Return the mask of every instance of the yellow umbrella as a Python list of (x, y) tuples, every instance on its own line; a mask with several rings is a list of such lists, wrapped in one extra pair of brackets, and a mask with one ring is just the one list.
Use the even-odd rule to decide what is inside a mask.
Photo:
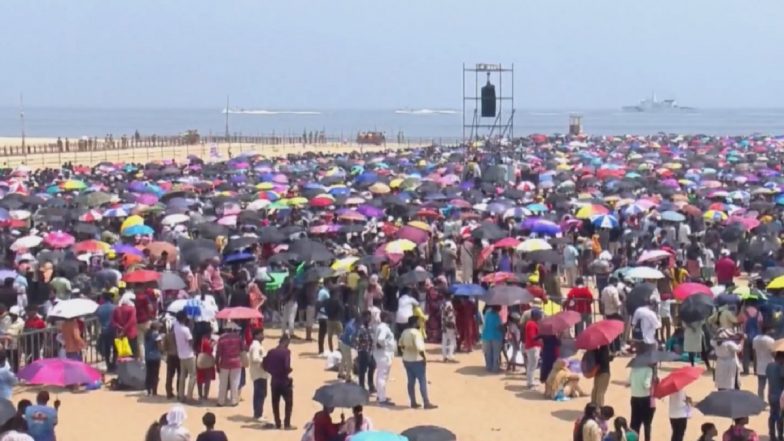
[(784, 289), (784, 276), (779, 276), (771, 281), (767, 286), (767, 289)]
[(420, 221), (412, 221), (407, 224), (410, 226), (423, 230), (427, 232), (431, 232), (431, 229), (429, 225), (424, 222)]
[(353, 265), (360, 259), (354, 256), (348, 256), (350, 257), (343, 258), (335, 261), (331, 266), (334, 271), (339, 274), (348, 273)]
[(270, 182), (263, 182), (256, 185), (256, 188), (260, 190), (270, 190), (274, 188), (273, 184)]
[(391, 191), (389, 186), (383, 183), (377, 182), (369, 187), (369, 191), (372, 193), (377, 194), (387, 194)]
[(561, 312), (562, 309), (560, 305), (552, 301), (548, 301), (543, 307), (542, 310), (545, 316), (551, 316)]
[(403, 178), (396, 178), (392, 180), (391, 179), (389, 186), (391, 188), (396, 188), (400, 187), (404, 180)]
[(286, 205), (293, 206), (299, 206), (306, 205), (308, 202), (307, 198), (301, 197), (293, 197), (295, 198), (284, 199), (283, 201)]
[(547, 241), (542, 239), (535, 238), (533, 239), (529, 239), (519, 244), (516, 248), (517, 251), (524, 252), (530, 252), (542, 250), (548, 250), (553, 248)]
[(133, 215), (129, 217), (122, 223), (121, 227), (121, 231), (122, 231), (132, 226), (137, 225), (142, 225), (144, 224), (144, 220), (141, 216), (137, 215)]
[(402, 254), (408, 251), (410, 251), (416, 248), (416, 244), (414, 242), (407, 239), (400, 239), (387, 243), (385, 247), (385, 251), (390, 254)]

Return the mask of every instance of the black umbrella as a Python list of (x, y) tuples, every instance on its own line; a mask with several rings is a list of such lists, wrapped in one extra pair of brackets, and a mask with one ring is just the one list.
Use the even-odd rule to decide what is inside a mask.
[(547, 250), (539, 250), (528, 253), (528, 257), (534, 262), (556, 264), (563, 264), (563, 258), (562, 254), (552, 249)]
[(85, 222), (80, 222), (73, 227), (73, 232), (77, 234), (84, 234), (90, 236), (94, 236), (101, 233), (100, 228), (93, 224), (89, 224)]
[(669, 362), (678, 360), (681, 357), (676, 353), (654, 349), (635, 356), (627, 365), (627, 367), (645, 367), (654, 365), (663, 362)]
[(332, 277), (336, 273), (329, 267), (318, 266), (307, 269), (304, 275), (304, 280), (307, 282), (315, 282), (321, 279)]
[(263, 227), (257, 231), (258, 239), (260, 243), (281, 243), (286, 239), (286, 235), (280, 230), (276, 227), (272, 226)]
[(472, 237), (479, 239), (486, 239), (491, 241), (501, 239), (507, 236), (507, 232), (502, 229), (497, 225), (493, 223), (484, 223), (478, 227), (471, 232)]
[(192, 267), (197, 267), (208, 260), (220, 256), (214, 245), (211, 247), (206, 247), (196, 246), (185, 249), (181, 249), (181, 256), (182, 260)]
[(656, 288), (654, 285), (647, 283), (643, 283), (635, 286), (628, 294), (626, 302), (626, 307), (629, 314), (633, 314), (636, 309), (649, 303), (650, 296), (652, 295)]
[(410, 441), (456, 441), (457, 438), (455, 434), (448, 429), (436, 426), (424, 425), (409, 428), (402, 432), (401, 435), (406, 437)]
[(186, 288), (186, 284), (179, 275), (175, 273), (170, 271), (162, 272), (158, 281), (158, 285), (160, 290), (164, 291), (171, 290), (178, 290)]
[(293, 261), (296, 261), (300, 259), (298, 255), (293, 253), (285, 252), (275, 254), (269, 258), (269, 263), (285, 263)]
[(412, 286), (424, 282), (433, 276), (427, 271), (412, 270), (402, 275), (398, 280), (399, 286)]
[(249, 247), (257, 243), (257, 238), (249, 236), (245, 236), (241, 237), (235, 238), (229, 240), (226, 246), (226, 251), (241, 250)]
[(334, 256), (324, 244), (310, 239), (299, 239), (291, 244), (289, 248), (289, 252), (296, 253), (303, 261), (326, 261), (332, 259)]
[(766, 281), (770, 281), (780, 276), (784, 275), (784, 267), (777, 266), (771, 267), (764, 270), (760, 275), (761, 278)]
[(770, 238), (763, 236), (756, 236), (749, 243), (747, 251), (747, 255), (752, 258), (758, 258), (770, 253), (773, 253), (779, 250), (780, 246), (776, 239)]
[(713, 299), (706, 295), (696, 294), (686, 298), (680, 306), (679, 313), (681, 320), (688, 323), (698, 322), (707, 318), (713, 313), (714, 307), (714, 303)]
[(16, 415), (17, 411), (16, 407), (14, 405), (11, 401), (4, 399), (0, 399), (0, 425), (3, 425)]
[(352, 408), (356, 406), (368, 404), (369, 400), (369, 393), (357, 384), (349, 383), (337, 383), (320, 387), (314, 392), (313, 400), (327, 407), (336, 408)]
[(735, 224), (737, 225), (732, 225), (725, 228), (721, 231), (720, 236), (722, 240), (730, 242), (736, 241), (742, 237), (744, 233), (744, 230), (742, 226)]
[(195, 229), (199, 232), (200, 236), (207, 239), (214, 239), (220, 236), (228, 236), (229, 231), (227, 227), (216, 223), (204, 223), (197, 225)]
[(742, 418), (762, 413), (765, 409), (766, 403), (755, 394), (747, 391), (730, 389), (730, 390), (714, 391), (696, 405), (697, 409), (703, 414), (707, 416), (715, 416), (735, 419)]

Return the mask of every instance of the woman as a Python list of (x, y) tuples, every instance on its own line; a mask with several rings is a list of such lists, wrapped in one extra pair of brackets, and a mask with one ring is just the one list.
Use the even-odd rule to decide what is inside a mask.
[(264, 329), (263, 311), (263, 307), (267, 299), (255, 279), (252, 279), (248, 285), (248, 294), (250, 301), (250, 307), (259, 311), (263, 317), (250, 320), (249, 326), (251, 330)]
[(167, 414), (163, 414), (159, 419), (151, 424), (148, 429), (145, 436), (144, 441), (161, 441), (161, 430), (167, 423)]
[(236, 406), (239, 401), (239, 391), (242, 367), (241, 354), (245, 346), (241, 336), (237, 331), (239, 327), (233, 323), (229, 323), (224, 332), (218, 340), (216, 354), (216, 364), (219, 370), (220, 374), (218, 394), (218, 406), (226, 405), (227, 393), (231, 394), (230, 406)]
[(426, 280), (426, 311), (427, 317), (426, 326), (426, 331), (427, 343), (441, 343), (442, 337), (441, 320), (440, 307), (444, 297), (441, 290), (446, 286), (446, 280), (444, 276), (438, 276), (435, 281), (435, 285)]
[(598, 405), (589, 402), (585, 407), (584, 414), (577, 425), (574, 437), (575, 441), (601, 441), (602, 435), (601, 429), (597, 420), (598, 416)]
[(606, 435), (604, 441), (637, 441), (638, 437), (636, 433), (630, 430), (628, 426), (627, 421), (624, 417), (616, 417), (613, 423), (614, 430)]
[(704, 321), (697, 322), (685, 323), (683, 329), (684, 330), (683, 337), (684, 335), (683, 351), (687, 353), (691, 366), (694, 366), (696, 357), (698, 354), (700, 356), (705, 364), (707, 369), (710, 369), (710, 367), (707, 350), (705, 343), (705, 335), (703, 329)]
[(365, 417), (363, 413), (363, 406), (359, 405), (352, 408), (352, 416), (345, 421), (339, 433), (344, 434), (349, 437), (360, 432), (373, 430), (373, 425), (369, 418)]
[(138, 332), (136, 314), (136, 310), (134, 304), (135, 296), (132, 292), (128, 291), (121, 297), (118, 307), (112, 312), (112, 325), (115, 331), (115, 337), (118, 339), (127, 338), (133, 356), (138, 355), (138, 347), (137, 342)]
[(633, 367), (630, 371), (630, 378), (629, 382), (631, 391), (631, 429), (640, 434), (640, 428), (644, 426), (644, 437), (645, 441), (651, 441), (651, 433), (653, 417), (655, 412), (655, 407), (652, 406), (651, 395), (654, 379), (653, 367), (649, 366), (644, 366), (640, 367)]
[(477, 340), (478, 328), (476, 321), (477, 311), (476, 303), (469, 298), (465, 297), (459, 300), (455, 305), (456, 319), (456, 324), (458, 332), (458, 352), (471, 352)]
[(738, 359), (738, 355), (741, 351), (741, 346), (736, 341), (737, 339), (734, 333), (728, 328), (722, 328), (717, 334), (716, 339), (712, 342), (715, 352), (716, 357), (715, 372), (715, 385), (718, 390), (722, 390), (735, 389), (739, 387), (738, 380), (738, 374), (740, 363)]
[(556, 361), (559, 357), (560, 351), (561, 340), (559, 336), (549, 335), (539, 335), (542, 342), (541, 356), (540, 360), (540, 382), (545, 383), (549, 375), (553, 368)]
[(160, 434), (160, 441), (190, 441), (191, 438), (189, 430), (183, 426), (183, 424), (187, 418), (187, 415), (184, 407), (180, 405), (174, 405), (166, 415), (166, 424), (161, 427)]
[[(214, 361), (209, 365), (202, 368), (197, 368), (196, 374), (197, 388), (199, 399), (202, 400), (209, 398), (209, 393), (211, 382), (216, 378), (216, 369)], [(214, 360), (214, 343), (212, 337), (212, 332), (211, 328), (206, 328), (196, 348), (196, 355), (197, 359), (201, 353), (212, 356)]]
[(559, 400), (565, 398), (572, 398), (586, 395), (579, 385), (579, 375), (571, 372), (567, 366), (566, 360), (562, 359), (557, 359), (545, 382), (545, 397), (554, 400)]

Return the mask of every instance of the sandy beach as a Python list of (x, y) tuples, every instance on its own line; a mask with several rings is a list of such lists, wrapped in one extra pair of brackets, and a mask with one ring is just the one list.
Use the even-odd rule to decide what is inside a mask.
[[(409, 427), (422, 424), (440, 425), (452, 429), (461, 441), (569, 440), (573, 425), (589, 398), (580, 398), (565, 402), (544, 400), (541, 386), (535, 390), (527, 390), (523, 373), (492, 375), (485, 373), (481, 350), (468, 354), (459, 354), (459, 364), (442, 364), (438, 345), (429, 345), (428, 352), (431, 361), (428, 365), (429, 392), (432, 400), (440, 407), (434, 410), (413, 410), (407, 407), (405, 374), (399, 357), (394, 360), (388, 394), (398, 407), (382, 408), (371, 404), (364, 412), (378, 429), (400, 432)], [(143, 438), (146, 427), (173, 404), (163, 398), (146, 397), (143, 392), (119, 392), (100, 390), (82, 393), (61, 392), (58, 396), (63, 403), (57, 433), (58, 441), (74, 441), (84, 439), (97, 439), (111, 433), (114, 441), (137, 441)], [(316, 356), (316, 342), (295, 341), (291, 344), (294, 385), (294, 414), (292, 423), (300, 429), (320, 408), (311, 398), (315, 389), (336, 379), (336, 373), (325, 371), (325, 361)], [(261, 424), (251, 419), (250, 388), (244, 388), (242, 401), (237, 407), (219, 408), (214, 405), (188, 406), (187, 426), (194, 436), (201, 430), (201, 416), (208, 410), (218, 415), (218, 428), (226, 431), (230, 440), (273, 437), (282, 441), (300, 440), (302, 430), (288, 432), (263, 429)], [(615, 408), (616, 414), (629, 418), (629, 390), (625, 386), (628, 358), (619, 358), (614, 361), (607, 403)], [(671, 432), (667, 412), (668, 401), (659, 400), (654, 420), (654, 440), (668, 440)], [(693, 440), (699, 436), (699, 427), (704, 422), (713, 421), (721, 432), (729, 426), (730, 420), (704, 417), (695, 410), (688, 424), (686, 439)], [(715, 389), (708, 373), (688, 388), (688, 393), (696, 402)], [(761, 434), (766, 432), (766, 417), (752, 417), (750, 426)], [(21, 388), (14, 396), (14, 401), (24, 398), (34, 399), (34, 389)], [(756, 377), (741, 377), (743, 390), (756, 390)], [(279, 331), (271, 330), (264, 344), (269, 350), (276, 342)], [(667, 363), (662, 370), (662, 376), (682, 363)], [(269, 396), (264, 409), (265, 417), (271, 419)], [(580, 383), (590, 393), (591, 383), (584, 378)], [(332, 416), (339, 420), (339, 411)], [(215, 383), (211, 395), (215, 396)]]

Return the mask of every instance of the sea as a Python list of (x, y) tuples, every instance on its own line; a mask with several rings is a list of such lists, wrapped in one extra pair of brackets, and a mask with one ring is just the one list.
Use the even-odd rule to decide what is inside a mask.
[[(327, 110), (313, 109), (273, 110), (258, 109), (229, 112), (229, 131), (233, 134), (251, 136), (298, 136), (305, 132), (322, 131), (332, 139), (354, 139), (360, 131), (380, 131), (385, 133), (388, 140), (395, 140), (400, 132), (408, 140), (439, 140), (450, 143), (463, 137), (463, 110), (441, 109), (405, 109)], [(632, 113), (609, 109), (585, 110), (576, 109), (548, 110), (517, 110), (514, 120), (514, 134), (518, 136), (536, 133), (550, 134), (567, 132), (571, 115), (581, 115), (583, 132), (592, 135), (643, 135), (661, 133), (724, 135), (784, 135), (784, 109), (710, 109), (671, 113)], [(40, 107), (25, 108), (22, 116), (19, 108), (0, 107), (0, 136), (13, 137), (21, 136), (23, 126), (27, 137), (94, 137), (131, 135), (138, 130), (141, 135), (175, 135), (188, 130), (196, 130), (203, 135), (224, 135), (226, 128), (226, 115), (223, 109), (62, 108)]]

